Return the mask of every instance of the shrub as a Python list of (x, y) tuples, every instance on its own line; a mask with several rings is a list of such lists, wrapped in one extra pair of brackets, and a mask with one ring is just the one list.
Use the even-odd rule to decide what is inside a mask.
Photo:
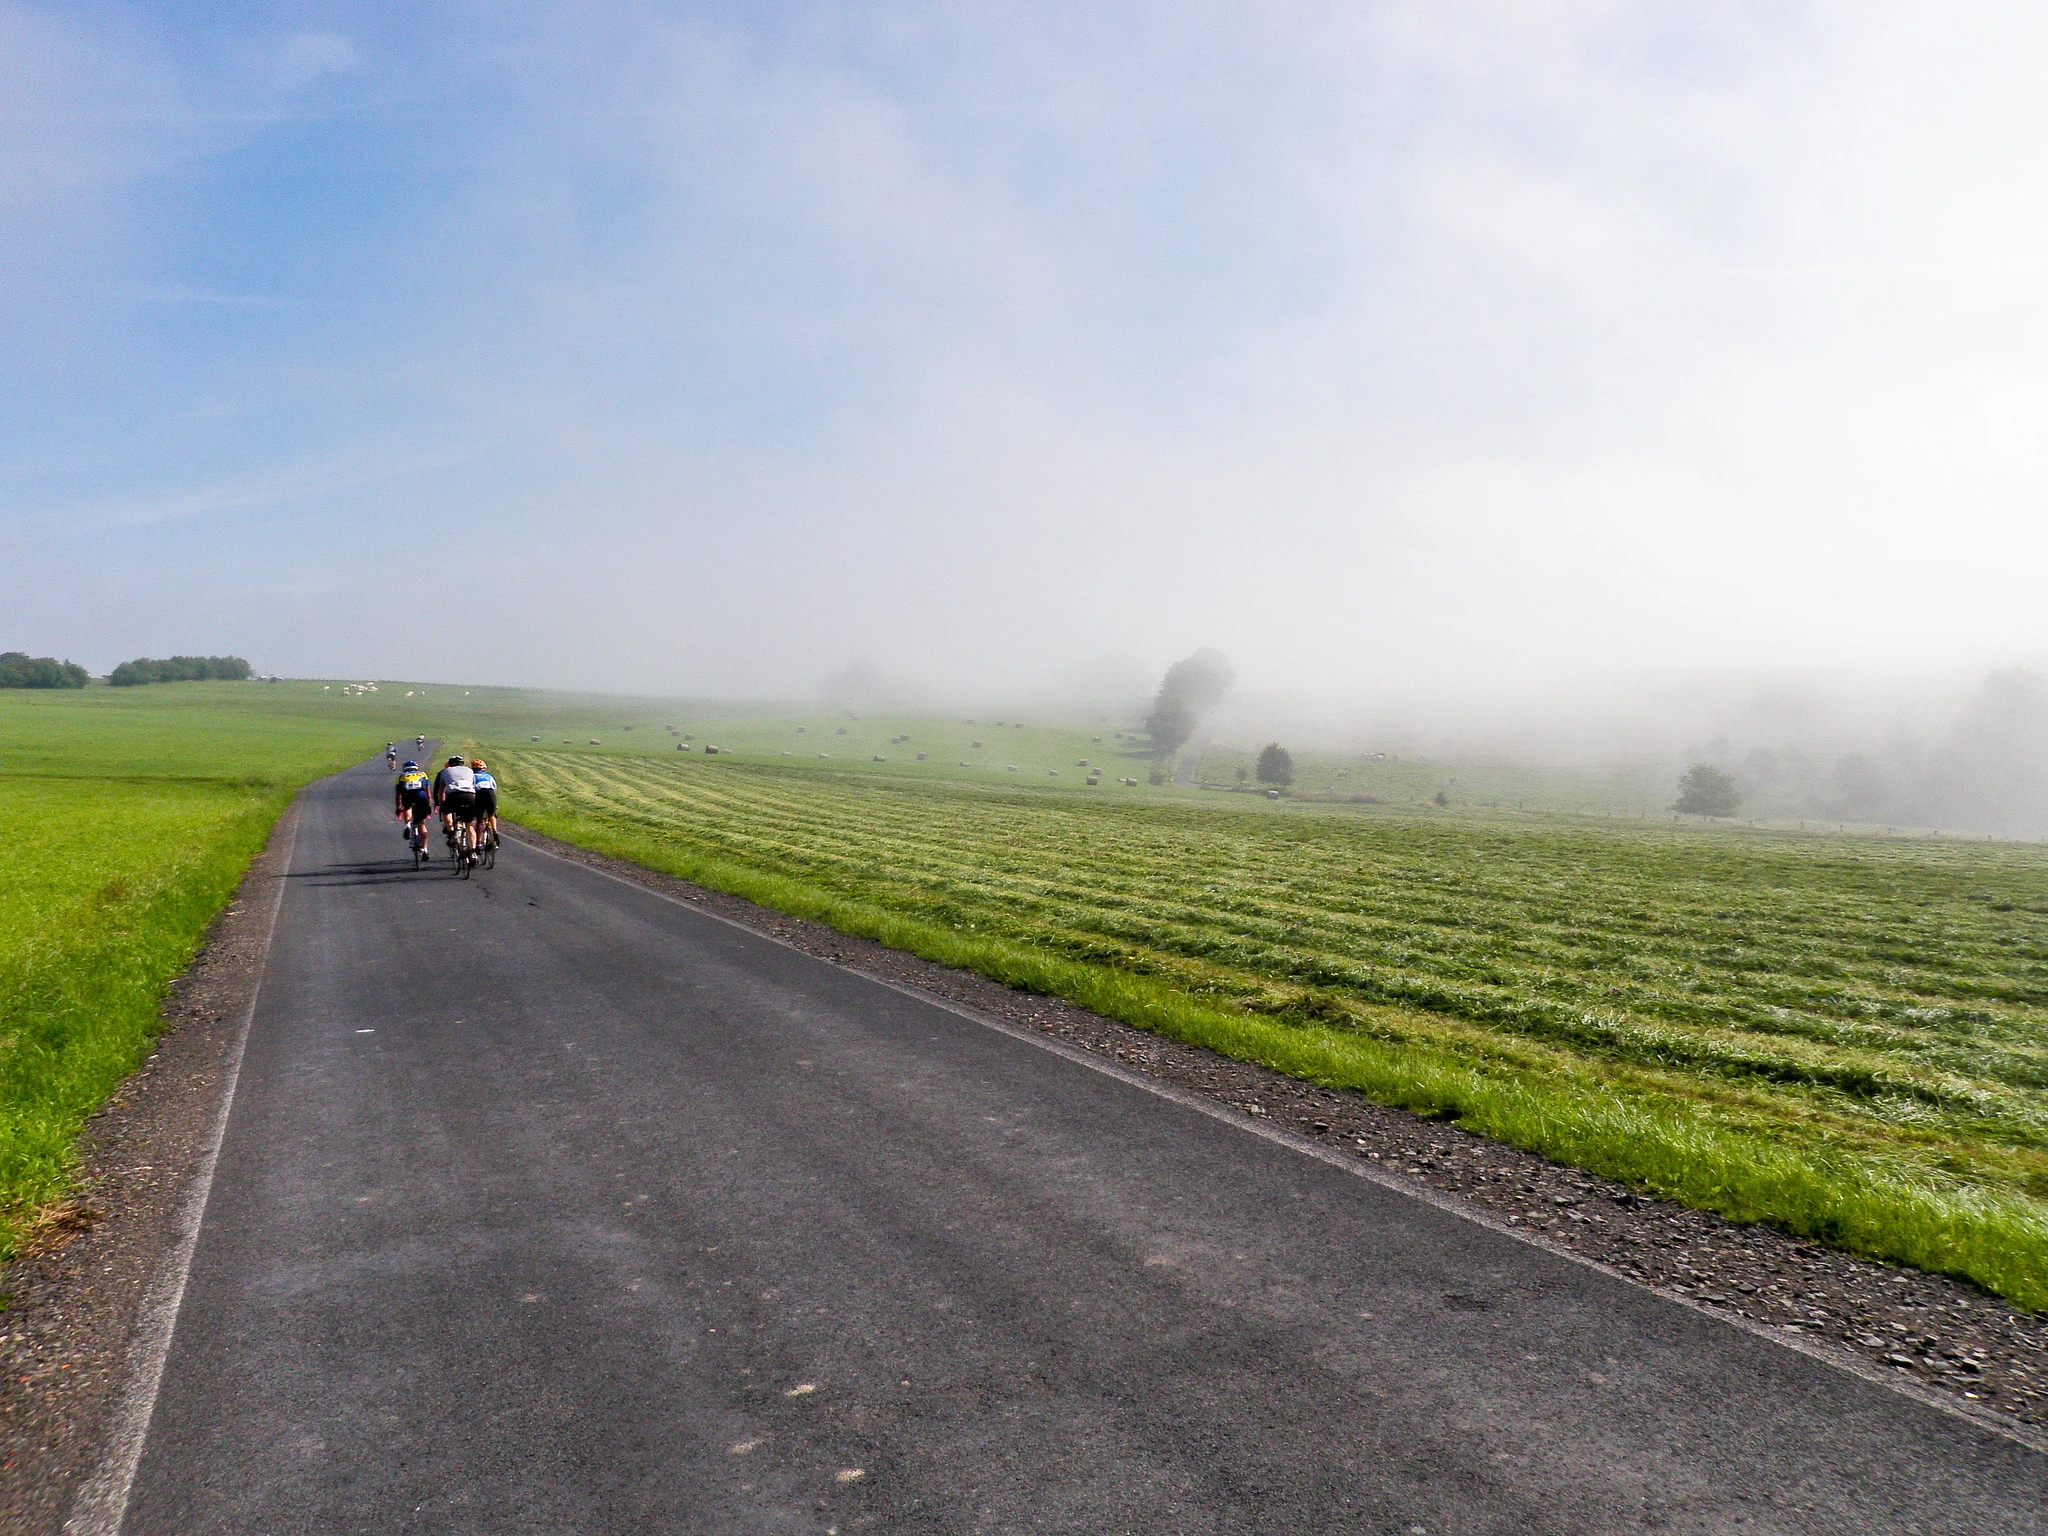
[(1707, 763), (1694, 763), (1679, 779), (1679, 797), (1672, 809), (1684, 813), (1718, 817), (1732, 817), (1742, 801), (1731, 776)]
[(1269, 743), (1259, 754), (1256, 765), (1257, 779), (1264, 784), (1285, 787), (1292, 784), (1294, 764), (1291, 754), (1277, 743)]

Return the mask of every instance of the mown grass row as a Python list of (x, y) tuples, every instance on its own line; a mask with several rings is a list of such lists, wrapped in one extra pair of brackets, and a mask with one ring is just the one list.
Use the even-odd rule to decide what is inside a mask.
[(1273, 1067), (1427, 1113), (1696, 1205), (1975, 1280), (2027, 1306), (2048, 1307), (2048, 1096), (2042, 1093), (2048, 946), (2039, 855), (2032, 850), (1701, 835), (1660, 827), (1459, 825), (1400, 815), (1146, 805), (1054, 793), (912, 783), (723, 764), (663, 764), (614, 783), (557, 754), (517, 752), (506, 764), (520, 815), (538, 829)]
[[(792, 828), (771, 790), (744, 807), (732, 806), (702, 833), (740, 857), (759, 855), (826, 880), (888, 878), (914, 887), (919, 900), (969, 910), (992, 902), (1065, 932), (1068, 945), (1096, 949), (1122, 945), (1370, 1000), (1432, 1011), (1636, 1058), (1833, 1087), (1868, 1097), (1890, 1093), (2029, 1118), (2038, 1107), (2018, 1098), (1988, 1103), (1970, 1077), (2037, 1089), (2048, 1076), (2038, 1013), (1943, 1002), (1952, 977), (1892, 969), (1882, 978), (1791, 995), (1776, 971), (1782, 956), (1751, 937), (1742, 967), (1719, 974), (1698, 956), (1715, 938), (1706, 921), (1624, 936), (1601, 952), (1560, 953), (1546, 921), (1497, 898), (1483, 914), (1475, 901), (1447, 914), (1432, 893), (1405, 891), (1383, 857), (1366, 873), (1320, 871), (1321, 888), (1308, 885), (1299, 847), (1284, 872), (1241, 857), (1225, 876), (1185, 875), (1193, 842), (1244, 830), (1197, 814), (1194, 835), (1150, 847), (1095, 836), (1048, 866), (1043, 834), (1000, 814), (940, 832), (900, 795), (840, 795)], [(670, 816), (602, 783), (586, 791), (615, 816)], [(1359, 921), (1359, 887), (1373, 888), (1387, 915)], [(1430, 878), (1459, 873), (1459, 849), (1447, 848)], [(1582, 892), (1595, 927), (1608, 891)], [(1754, 926), (1757, 912), (1715, 913)]]
[(39, 1207), (63, 1194), (73, 1173), (75, 1141), (87, 1117), (144, 1057), (160, 1025), (161, 1001), (264, 840), (290, 792), (207, 783), (69, 780), (55, 796), (48, 780), (0, 778), (0, 845), (7, 849), (7, 880), (0, 892), (0, 1259), (11, 1253)]

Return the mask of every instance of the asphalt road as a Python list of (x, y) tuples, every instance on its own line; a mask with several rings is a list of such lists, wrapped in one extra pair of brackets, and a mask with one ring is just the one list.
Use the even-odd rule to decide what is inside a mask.
[(600, 874), (516, 846), (475, 881), (407, 868), (378, 765), (312, 788), (227, 1136), (124, 1528), (132, 1536), (264, 1533), (1260, 1532), (2019, 1532), (2048, 1528), (2048, 1458), (1914, 1401), (1005, 1034)]

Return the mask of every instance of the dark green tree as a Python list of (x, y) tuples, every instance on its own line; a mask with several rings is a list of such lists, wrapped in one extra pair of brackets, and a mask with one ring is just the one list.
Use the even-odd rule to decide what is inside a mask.
[(175, 656), (163, 659), (139, 658), (120, 664), (109, 674), (108, 683), (114, 686), (133, 686), (152, 683), (219, 679), (228, 680), (245, 680), (250, 676), (251, 666), (245, 659), (229, 656), (200, 657), (190, 656)]
[(1262, 783), (1280, 787), (1290, 786), (1293, 779), (1294, 763), (1290, 753), (1276, 742), (1269, 744), (1260, 751), (1256, 766), (1257, 779)]
[(1718, 817), (1732, 817), (1742, 802), (1732, 776), (1707, 763), (1695, 763), (1688, 768), (1679, 780), (1679, 798), (1672, 808), (1682, 813)]
[(1228, 660), (1215, 650), (1203, 649), (1169, 667), (1159, 687), (1152, 711), (1145, 723), (1153, 757), (1163, 761), (1173, 758), (1192, 737), (1202, 716), (1219, 703), (1236, 678)]
[(61, 662), (49, 657), (31, 657), (22, 651), (0, 653), (0, 688), (84, 688), (89, 676), (84, 668), (68, 661)]

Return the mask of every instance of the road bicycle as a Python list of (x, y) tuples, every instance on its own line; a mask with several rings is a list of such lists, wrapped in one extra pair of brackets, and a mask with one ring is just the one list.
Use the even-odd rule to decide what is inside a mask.
[(484, 853), (479, 841), (480, 835), (473, 822), (451, 822), (447, 829), (447, 840), (453, 864), (453, 872), (458, 878), (467, 879), (478, 864), (483, 861)]
[(482, 828), (478, 832), (479, 846), (478, 854), (484, 869), (491, 869), (495, 867), (496, 856), (499, 845), (499, 837), (495, 828)]
[(426, 848), (426, 830), (424, 822), (409, 819), (404, 835), (413, 858), (415, 870), (424, 867), (428, 860)]

